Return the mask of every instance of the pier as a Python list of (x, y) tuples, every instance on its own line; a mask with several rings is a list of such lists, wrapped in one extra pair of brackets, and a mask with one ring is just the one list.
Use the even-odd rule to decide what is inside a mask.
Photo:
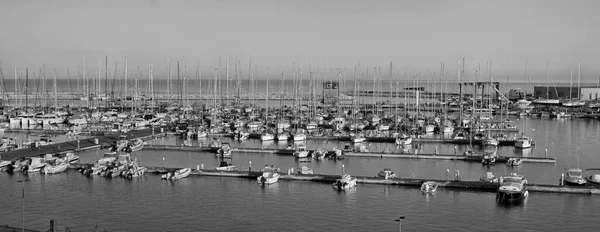
[[(349, 157), (362, 157), (385, 158), (416, 159), (445, 160), (451, 160), (471, 162), (481, 162), (482, 157), (478, 156), (471, 156), (447, 154), (425, 154), (403, 153), (366, 152), (344, 152), (344, 156)], [(144, 150), (158, 150), (181, 151), (206, 152), (216, 152), (219, 148), (206, 147), (188, 146), (164, 145), (145, 145)], [(295, 150), (285, 149), (273, 149), (251, 148), (232, 148), (232, 152), (249, 153), (265, 153), (279, 155), (287, 155), (292, 156)], [(553, 157), (516, 157), (500, 156), (496, 158), (496, 162), (505, 162), (511, 158), (520, 158), (522, 162), (531, 163), (556, 163), (556, 159)], [(316, 150), (308, 150), (312, 154)]]
[[(404, 178), (395, 178), (385, 179), (376, 177), (358, 176), (354, 176), (359, 184), (393, 185), (420, 188), (423, 183), (427, 181), (433, 181), (439, 184), (438, 187), (456, 190), (465, 190), (476, 191), (493, 192), (497, 191), (499, 184), (493, 182), (475, 181), (432, 179)], [(552, 193), (561, 193), (584, 194), (596, 195), (600, 194), (600, 189), (589, 187), (563, 186), (557, 185), (527, 184), (527, 188), (529, 192)], [(240, 178), (245, 178), (255, 180), (262, 173), (257, 171), (220, 171), (208, 169), (193, 169), (190, 175), (199, 176), (227, 177)], [(281, 173), (279, 180), (296, 181), (305, 181), (320, 182), (330, 184), (341, 178), (341, 175), (324, 175), (320, 174), (306, 175)], [(175, 170), (171, 168), (149, 168), (149, 172), (153, 173), (160, 174)]]
[(47, 154), (64, 153), (71, 151), (80, 151), (100, 148), (105, 144), (111, 144), (119, 140), (122, 135), (127, 136), (127, 139), (138, 139), (147, 140), (167, 135), (164, 133), (155, 132), (155, 129), (145, 129), (143, 130), (135, 130), (124, 133), (107, 134), (107, 135), (75, 140), (47, 145), (43, 146), (20, 149), (2, 153), (2, 158), (7, 160), (18, 159), (24, 157), (34, 157)]

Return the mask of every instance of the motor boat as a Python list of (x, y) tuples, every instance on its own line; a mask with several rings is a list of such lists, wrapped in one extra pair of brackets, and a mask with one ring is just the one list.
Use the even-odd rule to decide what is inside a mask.
[(484, 147), (485, 146), (492, 146), (497, 147), (499, 143), (499, 141), (495, 138), (488, 137), (486, 138), (482, 141)]
[(144, 146), (144, 142), (140, 139), (137, 139), (133, 141), (131, 147), (130, 147), (132, 152), (142, 150)]
[(489, 154), (485, 154), (482, 159), (482, 165), (494, 165), (496, 161), (496, 155), (493, 153), (487, 153)]
[(275, 136), (273, 134), (266, 132), (262, 134), (261, 135), (261, 141), (271, 141), (275, 139)]
[(581, 186), (586, 185), (587, 181), (583, 176), (583, 172), (581, 169), (577, 168), (571, 168), (566, 171), (564, 175), (564, 184), (574, 186)]
[(297, 133), (293, 135), (293, 140), (296, 141), (305, 141), (307, 137), (304, 133)]
[(298, 171), (298, 174), (305, 175), (310, 175), (314, 174), (312, 169), (307, 167), (308, 166), (301, 166)]
[(518, 158), (512, 157), (514, 158), (509, 158), (506, 163), (507, 165), (512, 166), (520, 166), (522, 162), (523, 161), (519, 158)]
[(397, 145), (410, 145), (412, 142), (412, 138), (406, 135), (402, 135), (398, 137), (397, 137), (395, 141)]
[(439, 184), (433, 181), (425, 181), (421, 186), (421, 188), (420, 188), (423, 193), (435, 193), (437, 190), (437, 186), (438, 188)]
[(357, 179), (352, 177), (348, 174), (343, 174), (345, 175), (342, 175), (341, 179), (337, 179), (335, 183), (333, 183), (333, 188), (339, 190), (344, 190), (352, 188), (356, 186), (357, 180)]
[(215, 169), (219, 171), (236, 171), (237, 169), (237, 167), (230, 162), (223, 160), (219, 163), (221, 164), (217, 167)]
[(31, 160), (31, 162), (28, 167), (28, 172), (31, 173), (36, 172), (40, 172), (46, 165), (47, 164), (43, 162), (43, 158), (39, 157), (32, 157)]
[(384, 170), (380, 171), (377, 176), (377, 177), (387, 179), (393, 178), (397, 178), (396, 174), (388, 168), (384, 168)]
[(191, 172), (191, 168), (185, 168), (172, 172), (170, 172), (161, 176), (162, 179), (171, 180), (176, 180), (184, 178), (188, 176)]
[(277, 140), (281, 142), (287, 141), (288, 139), (289, 138), (287, 133), (279, 133), (277, 136)]
[(480, 180), (481, 181), (486, 182), (497, 183), (499, 182), (499, 178), (497, 178), (492, 172), (488, 172), (487, 171), (486, 176), (481, 177)]
[(74, 163), (78, 162), (80, 158), (79, 156), (74, 154), (75, 153), (68, 152), (70, 153), (66, 153), (65, 157), (62, 158), (65, 163)]
[(222, 157), (231, 157), (232, 150), (229, 144), (230, 143), (222, 143), (221, 146), (222, 147), (217, 150), (217, 156)]
[(301, 144), (296, 147), (296, 151), (292, 154), (297, 158), (303, 158), (308, 157), (309, 153), (309, 151), (308, 151), (306, 146), (307, 145)]
[(517, 203), (525, 199), (528, 195), (527, 186), (526, 188), (527, 181), (523, 175), (518, 175), (515, 173), (511, 173), (510, 175), (501, 177), (499, 181), (500, 185), (497, 191), (496, 197), (496, 201), (500, 203)]
[(367, 139), (364, 136), (360, 135), (355, 135), (354, 137), (353, 135), (352, 141), (355, 143), (361, 143), (365, 141)]
[(587, 185), (598, 187), (600, 187), (600, 168), (588, 168), (590, 169), (586, 169), (586, 171), (585, 180), (587, 181)]
[(97, 163), (104, 165), (106, 165), (110, 163), (112, 163), (117, 160), (116, 152), (108, 152), (104, 154), (103, 157), (98, 160)]
[(530, 148), (532, 144), (532, 143), (529, 137), (525, 136), (521, 136), (517, 138), (516, 137), (515, 146), (515, 147), (520, 148)]
[(42, 173), (47, 174), (54, 174), (64, 172), (68, 169), (69, 165), (68, 163), (60, 163), (62, 164), (52, 165), (47, 165), (43, 168)]
[(267, 166), (266, 166), (261, 170), (262, 174), (261, 176), (257, 177), (257, 180), (259, 184), (272, 184), (277, 182), (280, 175), (279, 173), (279, 169), (272, 166), (271, 167)]

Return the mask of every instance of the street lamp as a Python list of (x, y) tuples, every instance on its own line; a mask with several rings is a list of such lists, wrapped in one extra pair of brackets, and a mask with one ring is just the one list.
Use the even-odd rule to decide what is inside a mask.
[(401, 216), (397, 219), (394, 220), (398, 222), (399, 222), (399, 232), (403, 231), (401, 229), (401, 222), (404, 218), (405, 220), (405, 216)]
[(24, 180), (19, 180), (16, 182), (21, 182), (22, 184), (22, 231), (24, 232), (25, 230), (25, 223), (24, 214), (25, 204), (24, 200), (25, 196), (24, 186), (25, 182), (31, 181), (28, 179), (22, 179)]

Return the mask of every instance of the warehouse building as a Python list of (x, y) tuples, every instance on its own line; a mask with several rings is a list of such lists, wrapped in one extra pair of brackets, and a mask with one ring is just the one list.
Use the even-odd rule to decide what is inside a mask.
[[(595, 100), (599, 99), (600, 95), (600, 87), (595, 85), (588, 85), (579, 87), (575, 86), (572, 87), (568, 86), (534, 86), (534, 98), (551, 99), (571, 99), (591, 100)], [(568, 96), (571, 94), (571, 97)]]

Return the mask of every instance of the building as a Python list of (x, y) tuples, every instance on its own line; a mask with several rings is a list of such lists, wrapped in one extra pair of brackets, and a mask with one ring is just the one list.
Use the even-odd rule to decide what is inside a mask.
[[(592, 85), (588, 85), (579, 87), (575, 86), (571, 87), (562, 85), (563, 86), (534, 86), (534, 98), (551, 99), (564, 99), (566, 100), (570, 99), (593, 100), (599, 99), (600, 95), (600, 86)], [(571, 94), (571, 97), (568, 96)]]

